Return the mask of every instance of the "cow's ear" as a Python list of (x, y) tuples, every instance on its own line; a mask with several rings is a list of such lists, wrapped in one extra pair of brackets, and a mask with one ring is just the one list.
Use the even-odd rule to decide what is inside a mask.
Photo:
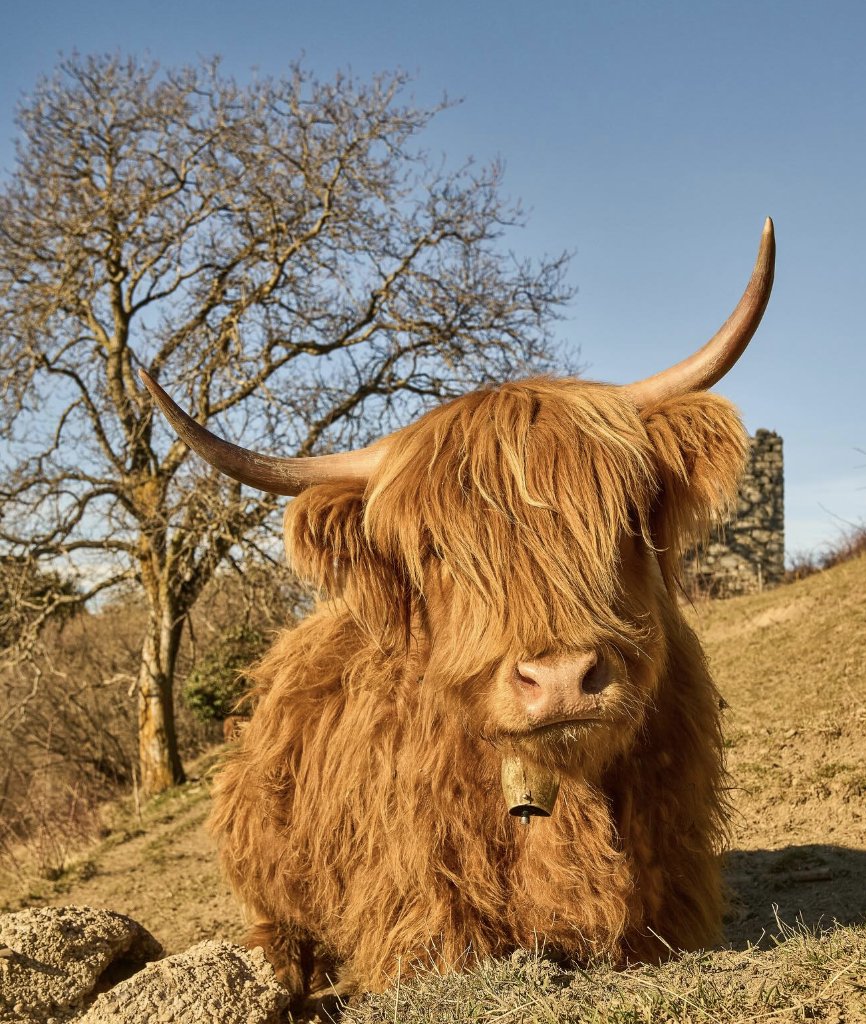
[[(285, 546), (290, 563), (299, 576), (329, 596), (342, 596), (357, 622), (383, 647), (404, 642), (409, 605), (407, 586), (402, 574), (371, 544), (364, 527), (364, 483), (336, 483), (312, 486), (288, 504), (284, 526)], [(394, 608), (399, 605), (403, 615), (394, 615)]]
[(330, 595), (340, 593), (350, 568), (364, 565), (370, 559), (362, 524), (363, 502), (363, 485), (339, 484), (321, 484), (307, 489), (288, 504), (284, 524), (284, 534), (286, 550), (291, 566), (300, 577)]
[(708, 536), (713, 527), (723, 521), (733, 508), (748, 446), (748, 438), (737, 411), (728, 400), (705, 391), (669, 400), (642, 411), (641, 415), (654, 450), (660, 488), (649, 517), (649, 526), (665, 579), (669, 586), (679, 578), (683, 553)]

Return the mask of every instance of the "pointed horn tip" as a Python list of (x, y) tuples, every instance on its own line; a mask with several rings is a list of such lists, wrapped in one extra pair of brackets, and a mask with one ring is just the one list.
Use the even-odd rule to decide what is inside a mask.
[(756, 266), (756, 271), (763, 264), (768, 267), (771, 274), (775, 262), (776, 244), (775, 237), (774, 224), (772, 218), (768, 216), (765, 220), (761, 238)]
[(157, 381), (143, 368), (138, 368), (138, 374), (140, 379), (156, 405), (165, 411), (166, 403), (173, 404), (172, 400)]

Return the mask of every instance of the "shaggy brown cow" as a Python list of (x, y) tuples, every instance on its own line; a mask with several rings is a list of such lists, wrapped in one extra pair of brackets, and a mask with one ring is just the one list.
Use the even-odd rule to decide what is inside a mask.
[[(734, 496), (747, 441), (730, 403), (706, 392), (737, 360), (761, 318), (772, 284), (774, 240), (768, 220), (751, 282), (732, 317), (705, 347), (670, 370), (627, 388), (569, 379), (538, 378), (484, 390), (454, 400), (361, 452), (299, 460), (257, 456), (221, 441), (186, 417), (151, 380), (147, 384), (181, 435), (219, 469), (260, 489), (296, 495), (286, 515), (286, 544), (293, 565), (329, 595), (303, 624), (282, 634), (255, 670), (258, 707), (218, 781), (212, 823), (226, 871), (256, 925), (250, 941), (264, 946), (298, 996), (315, 989), (336, 966), (345, 986), (375, 990), (419, 962), (442, 969), (537, 943), (579, 960), (604, 951), (619, 961), (659, 957), (667, 946), (692, 949), (717, 940), (721, 913), (719, 852), (726, 816), (718, 696), (698, 642), (678, 609), (675, 590), (682, 555)], [(503, 762), (519, 788), (510, 817), (500, 782)], [(560, 786), (552, 816), (525, 824), (551, 800)]]

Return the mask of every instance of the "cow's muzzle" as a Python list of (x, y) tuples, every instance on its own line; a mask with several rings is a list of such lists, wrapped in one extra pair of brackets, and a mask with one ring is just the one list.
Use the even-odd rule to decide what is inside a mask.
[(559, 723), (595, 721), (604, 717), (604, 692), (613, 680), (611, 666), (594, 651), (554, 655), (534, 660), (519, 660), (514, 668), (512, 680), (513, 691), (530, 727), (538, 728)]

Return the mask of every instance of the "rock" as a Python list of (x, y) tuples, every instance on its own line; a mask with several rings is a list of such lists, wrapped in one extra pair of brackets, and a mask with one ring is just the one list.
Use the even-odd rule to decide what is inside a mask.
[(261, 949), (248, 950), (226, 942), (204, 941), (184, 952), (149, 965), (132, 977), (99, 996), (83, 1016), (76, 1018), (77, 1024), (137, 1024), (144, 1021), (163, 1024), (277, 1024), (289, 1002), (289, 993), (278, 982)]
[(158, 942), (140, 925), (121, 914), (84, 907), (30, 909), (0, 917), (0, 1022), (22, 1024), (47, 1021), (52, 1018), (67, 1020), (100, 985), (108, 984), (118, 976), (126, 976), (140, 965), (159, 956), (162, 950)]

